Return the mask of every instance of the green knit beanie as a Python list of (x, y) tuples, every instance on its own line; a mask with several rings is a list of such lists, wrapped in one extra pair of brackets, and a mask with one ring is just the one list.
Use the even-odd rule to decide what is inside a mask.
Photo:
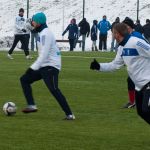
[(46, 17), (44, 13), (42, 12), (38, 13), (37, 12), (34, 16), (33, 14), (32, 21), (33, 21), (37, 23), (38, 24), (45, 24), (46, 22)]

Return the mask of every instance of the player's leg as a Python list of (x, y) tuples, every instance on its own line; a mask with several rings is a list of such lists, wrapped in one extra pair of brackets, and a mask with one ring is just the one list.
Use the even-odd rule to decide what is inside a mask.
[(71, 120), (75, 119), (74, 115), (73, 115), (69, 106), (64, 95), (63, 95), (58, 87), (58, 78), (59, 70), (53, 67), (45, 67), (41, 69), (40, 70), (41, 74), (44, 81), (50, 91), (56, 99), (59, 104), (64, 112), (65, 112), (66, 116), (67, 116), (66, 119)]
[(127, 80), (128, 90), (128, 94), (129, 102), (122, 108), (133, 108), (135, 105), (135, 86), (133, 82), (129, 76), (128, 76)]
[(150, 124), (150, 87), (146, 87), (144, 88), (140, 91), (136, 91), (135, 93), (136, 107), (138, 115), (142, 117), (146, 122)]
[(19, 35), (15, 35), (14, 38), (13, 44), (11, 48), (8, 52), (8, 56), (7, 54), (8, 58), (12, 59), (14, 58), (10, 55), (14, 52), (13, 51), (15, 48), (20, 39), (20, 36)]
[(41, 79), (41, 75), (39, 71), (27, 70), (25, 74), (22, 76), (21, 76), (20, 80), (24, 95), (26, 99), (28, 107), (23, 110), (24, 113), (34, 112), (37, 111), (37, 110), (34, 100), (32, 93), (31, 83), (32, 85), (32, 83)]
[(70, 49), (70, 51), (73, 51), (74, 45), (74, 39), (69, 39)]
[(29, 54), (29, 48), (28, 47), (29, 43), (30, 35), (22, 35), (21, 39), (20, 37), (21, 44), (22, 42), (24, 52), (27, 59), (32, 59)]
[(102, 49), (107, 50), (107, 35), (108, 34), (104, 35), (103, 36), (104, 48)]

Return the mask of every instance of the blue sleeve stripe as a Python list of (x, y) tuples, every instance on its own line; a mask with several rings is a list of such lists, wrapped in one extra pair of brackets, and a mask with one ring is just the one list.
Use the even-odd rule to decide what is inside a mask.
[(138, 56), (139, 54), (137, 50), (138, 49), (128, 48), (124, 48), (122, 52), (121, 56)]
[(139, 41), (137, 42), (137, 46), (138, 46), (148, 51), (149, 49), (150, 51), (150, 46), (144, 44)]

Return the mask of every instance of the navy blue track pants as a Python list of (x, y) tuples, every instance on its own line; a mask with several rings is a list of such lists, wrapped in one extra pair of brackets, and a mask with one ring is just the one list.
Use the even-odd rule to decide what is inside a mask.
[(23, 92), (27, 101), (27, 104), (30, 105), (35, 105), (34, 98), (33, 99), (31, 84), (36, 81), (43, 79), (47, 87), (52, 94), (56, 99), (59, 104), (66, 115), (71, 115), (72, 113), (70, 108), (66, 100), (66, 99), (58, 87), (58, 80), (59, 70), (53, 67), (49, 66), (45, 67), (44, 67), (36, 71), (30, 70), (32, 71), (27, 71), (20, 79), (21, 84), (22, 86)]

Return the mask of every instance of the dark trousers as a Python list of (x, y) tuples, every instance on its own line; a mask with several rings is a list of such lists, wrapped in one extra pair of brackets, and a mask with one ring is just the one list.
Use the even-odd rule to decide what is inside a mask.
[(150, 83), (148, 83), (148, 84), (144, 86), (144, 87), (141, 91), (137, 91), (135, 92), (136, 102), (136, 106), (138, 115), (142, 118), (149, 124), (150, 124)]
[(129, 76), (128, 77), (127, 79), (128, 91), (134, 91), (135, 89), (135, 85)]
[(24, 34), (25, 42), (22, 46), (21, 44), (21, 49), (24, 49), (22, 50), (27, 49), (29, 52), (29, 44), (30, 38), (30, 34)]
[(107, 34), (100, 34), (99, 37), (99, 50), (103, 50), (102, 49), (106, 50), (107, 48)]
[(58, 87), (58, 80), (59, 70), (53, 67), (49, 67), (44, 67), (39, 70), (35, 71), (31, 70), (26, 72), (20, 79), (23, 90), (23, 92), (27, 101), (28, 106), (29, 105), (33, 105), (35, 104), (34, 99), (32, 93), (32, 91), (31, 84), (35, 82), (36, 81), (43, 79), (47, 87), (52, 94), (56, 99), (59, 104), (66, 115), (68, 115), (72, 114), (71, 110), (66, 100), (66, 99)]
[(16, 46), (19, 41), (20, 41), (23, 47), (24, 52), (26, 56), (29, 55), (28, 44), (27, 46), (26, 41), (27, 43), (25, 35), (21, 34), (23, 35), (15, 35), (14, 38), (13, 44), (11, 48), (8, 52), (10, 54), (12, 54), (14, 49), (15, 49)]
[(75, 42), (75, 39), (69, 39), (70, 49), (70, 51), (73, 51)]

